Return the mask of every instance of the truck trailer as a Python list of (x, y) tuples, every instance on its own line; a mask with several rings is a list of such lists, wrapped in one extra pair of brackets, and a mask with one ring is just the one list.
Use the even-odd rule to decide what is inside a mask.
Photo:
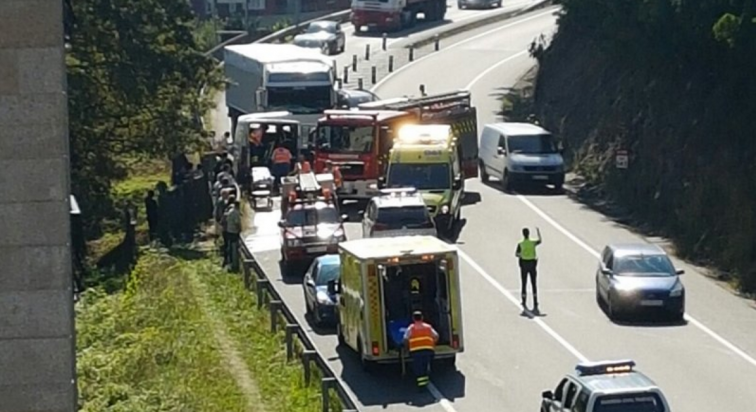
[(252, 44), (225, 46), (224, 51), (224, 70), (229, 82), (226, 92), (226, 103), (234, 134), (239, 116), (246, 114), (273, 111), (286, 111), (291, 113), (293, 120), (314, 123), (322, 112), (336, 106), (337, 94), (335, 87), (336, 77), (333, 60), (321, 54), (320, 51), (288, 44)]
[(446, 0), (353, 0), (351, 10), (351, 21), (357, 34), (364, 27), (386, 31), (396, 31), (412, 27), (416, 24), (417, 15), (422, 13), (426, 22), (440, 21), (444, 20), (447, 8)]

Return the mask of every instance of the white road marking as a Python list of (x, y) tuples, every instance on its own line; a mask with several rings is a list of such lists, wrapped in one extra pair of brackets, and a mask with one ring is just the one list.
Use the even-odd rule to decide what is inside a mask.
[(472, 86), (485, 76), (500, 66), (524, 55), (528, 54), (528, 50), (524, 50), (502, 60), (480, 73), (467, 85), (466, 85), (464, 90), (470, 90)]
[[(509, 301), (518, 308), (522, 308), (521, 304), (513, 294), (507, 290), (494, 278), (490, 275), (468, 255), (460, 249), (458, 252), (459, 256), (464, 260)], [(549, 326), (540, 318), (525, 308), (524, 312), (539, 326), (556, 341), (582, 362), (588, 362), (588, 358), (581, 353), (571, 344)]]
[[(539, 208), (532, 203), (524, 195), (516, 194), (516, 197), (532, 210), (540, 216), (548, 223), (592, 255), (598, 259), (600, 258), (600, 253), (589, 246), (573, 234), (563, 227)], [(686, 313), (685, 318), (686, 320), (711, 337), (752, 365), (756, 367), (756, 360), (751, 356), (735, 345), (703, 324), (692, 316)]]
[(434, 398), (439, 404), (446, 412), (456, 412), (451, 402), (447, 399), (442, 394), (433, 383), (429, 383), (427, 387), (428, 390)]
[(428, 54), (417, 59), (402, 66), (382, 79), (369, 90), (374, 92), (386, 82), (409, 67), (427, 58), (437, 55), (439, 53), (447, 51), (482, 37), (490, 35), (492, 33), (510, 28), (523, 23), (529, 21), (554, 13), (555, 9), (553, 8), (546, 12), (541, 13), (507, 24), (495, 28), (478, 34), (474, 36), (449, 45), (443, 48), (438, 52)]

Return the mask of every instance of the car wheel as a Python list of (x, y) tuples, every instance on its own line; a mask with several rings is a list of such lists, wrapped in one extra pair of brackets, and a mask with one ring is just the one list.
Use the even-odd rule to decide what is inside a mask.
[(511, 190), (512, 186), (507, 170), (504, 170), (503, 175), (501, 179), (501, 185), (502, 189), (506, 192), (508, 192)]
[(482, 182), (486, 183), (489, 182), (490, 178), (485, 168), (485, 164), (481, 161), (479, 165), (480, 173)]
[(312, 308), (307, 298), (305, 298), (306, 314), (308, 316), (312, 316), (313, 313)]
[(336, 329), (338, 345), (343, 346), (345, 346), (346, 342), (341, 328), (340, 322), (337, 314), (336, 325)]

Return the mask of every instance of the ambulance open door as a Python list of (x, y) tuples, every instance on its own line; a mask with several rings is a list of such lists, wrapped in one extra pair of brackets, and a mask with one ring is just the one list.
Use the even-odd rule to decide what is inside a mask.
[(436, 326), (439, 334), (439, 344), (447, 345), (451, 345), (452, 331), (453, 326), (450, 290), (450, 275), (448, 272), (448, 265), (445, 259), (439, 262), (437, 273), (436, 304), (437, 302), (440, 324)]

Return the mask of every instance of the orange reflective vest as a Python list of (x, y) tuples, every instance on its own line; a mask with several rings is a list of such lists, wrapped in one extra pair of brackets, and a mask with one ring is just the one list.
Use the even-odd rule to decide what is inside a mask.
[(334, 179), (334, 183), (337, 187), (341, 187), (342, 183), (342, 175), (338, 167), (334, 165), (332, 172)]
[(434, 350), (435, 342), (431, 326), (424, 322), (415, 322), (410, 326), (409, 345), (409, 351), (412, 352), (420, 350)]
[(288, 149), (281, 147), (278, 148), (273, 151), (273, 163), (278, 164), (284, 163), (288, 163), (292, 160), (292, 155)]

